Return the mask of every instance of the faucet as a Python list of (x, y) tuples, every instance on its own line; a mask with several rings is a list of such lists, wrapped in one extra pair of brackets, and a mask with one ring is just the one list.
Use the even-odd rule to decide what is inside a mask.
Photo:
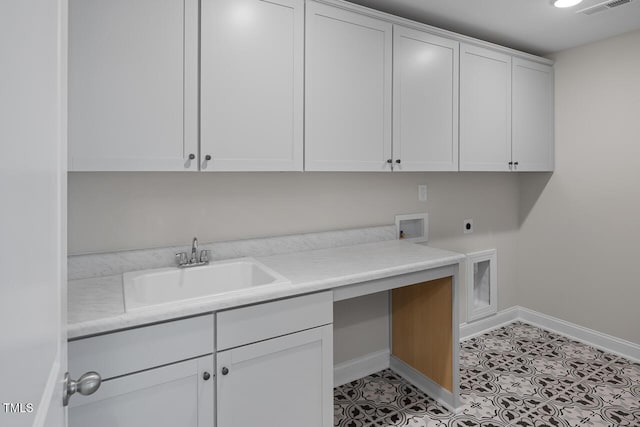
[(186, 252), (181, 252), (176, 254), (176, 260), (179, 268), (183, 268), (204, 265), (209, 263), (209, 250), (200, 250), (200, 255), (198, 258), (198, 241), (197, 237), (194, 237), (192, 242), (191, 257), (189, 258)]
[(197, 237), (194, 237), (192, 243), (192, 247), (191, 254), (190, 263), (194, 263), (197, 261), (197, 257), (198, 241)]

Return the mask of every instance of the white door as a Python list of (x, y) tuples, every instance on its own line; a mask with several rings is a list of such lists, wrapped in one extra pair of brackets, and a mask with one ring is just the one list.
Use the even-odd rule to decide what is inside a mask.
[(512, 89), (512, 157), (517, 171), (552, 171), (554, 167), (554, 98), (553, 67), (517, 58), (513, 58)]
[(332, 325), (328, 325), (217, 353), (217, 427), (242, 427), (258, 425), (262, 427), (333, 427), (333, 360)]
[(66, 369), (66, 101), (67, 0), (0, 1), (0, 51), (2, 55), (2, 76), (0, 83), (0, 321), (2, 332), (0, 347), (0, 426), (33, 426), (61, 427), (66, 426), (62, 404), (62, 379)]
[(511, 57), (491, 50), (469, 45), (461, 44), (460, 79), (460, 171), (511, 171)]
[(198, 127), (198, 0), (70, 0), (69, 59), (69, 171), (173, 171), (198, 170)]
[(305, 171), (391, 171), (391, 151), (392, 53), (392, 24), (323, 4), (307, 2), (306, 9), (305, 128)]
[(206, 171), (303, 171), (303, 112), (304, 0), (202, 0), (201, 103), (201, 170)]
[(394, 29), (394, 83), (393, 110), (394, 126), (393, 149), (394, 171), (458, 171), (458, 79), (459, 43), (455, 41), (396, 25)]
[(123, 376), (105, 380), (94, 394), (87, 396), (76, 396), (71, 399), (69, 407), (69, 427), (142, 427), (146, 426), (161, 427), (214, 427), (214, 376), (213, 355), (203, 357)]

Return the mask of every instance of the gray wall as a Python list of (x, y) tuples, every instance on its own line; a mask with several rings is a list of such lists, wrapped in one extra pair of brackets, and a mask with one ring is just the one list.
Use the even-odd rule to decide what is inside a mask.
[(640, 344), (640, 281), (638, 271), (640, 232), (640, 31), (593, 44), (561, 52), (555, 56), (556, 104), (556, 171), (552, 176), (536, 174), (521, 177), (521, 226), (518, 238), (518, 304), (572, 322)]
[[(498, 248), (499, 310), (517, 304), (640, 344), (640, 285), (635, 263), (638, 255), (640, 204), (640, 78), (640, 31), (623, 36), (557, 54), (556, 59), (556, 169), (555, 174), (427, 173), (71, 173), (69, 177), (69, 252), (80, 253), (184, 244), (195, 234), (203, 241), (228, 240), (390, 224), (397, 213), (429, 212), (432, 245), (465, 253), (490, 248)], [(388, 304), (385, 294), (335, 304), (336, 363), (387, 347)], [(462, 235), (462, 220), (473, 217), (476, 230), (472, 235)], [(429, 185), (429, 202), (417, 201), (417, 184)], [(464, 273), (459, 284), (461, 322), (465, 321)]]
[[(465, 253), (497, 247), (499, 262), (499, 310), (516, 304), (516, 262), (515, 253), (519, 203), (518, 178), (515, 174), (499, 173), (199, 173), (70, 173), (69, 178), (69, 249), (71, 254), (186, 244), (194, 234), (202, 241), (221, 241), (368, 226), (393, 224), (395, 214), (429, 212), (432, 245)], [(384, 329), (372, 334), (370, 326), (388, 325), (386, 294), (335, 304), (336, 363), (344, 361), (368, 352), (388, 348), (388, 339)], [(457, 288), (460, 293), (460, 320), (466, 320), (463, 274)], [(428, 202), (418, 202), (417, 184), (428, 184)], [(464, 218), (474, 218), (475, 233), (463, 235), (462, 226)]]

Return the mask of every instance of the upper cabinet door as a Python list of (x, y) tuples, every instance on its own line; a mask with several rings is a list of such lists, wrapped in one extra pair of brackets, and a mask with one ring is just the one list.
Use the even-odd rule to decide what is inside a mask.
[(399, 26), (394, 26), (394, 75), (393, 116), (394, 122), (393, 155), (395, 171), (458, 171), (458, 79), (459, 43), (451, 40)]
[(460, 81), (460, 171), (509, 171), (511, 159), (511, 57), (491, 50), (468, 45), (461, 44)]
[(392, 56), (392, 24), (338, 8), (307, 1), (306, 12), (305, 167), (307, 171), (390, 171), (391, 148)]
[(512, 156), (514, 163), (517, 162), (516, 171), (552, 171), (554, 167), (554, 130), (553, 67), (517, 58), (513, 58), (513, 73), (512, 100), (513, 104), (512, 117)]
[(201, 170), (206, 171), (301, 171), (303, 167), (303, 110), (304, 0), (202, 0), (201, 103)]
[(198, 56), (198, 0), (70, 0), (69, 12), (69, 169), (73, 171), (168, 171), (197, 170), (198, 142), (197, 138)]

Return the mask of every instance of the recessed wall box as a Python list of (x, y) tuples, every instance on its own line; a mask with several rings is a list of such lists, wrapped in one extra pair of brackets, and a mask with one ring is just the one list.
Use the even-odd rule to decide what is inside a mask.
[(419, 242), (428, 242), (428, 214), (423, 214), (395, 215), (396, 233), (397, 238), (408, 241)]
[(488, 316), (497, 312), (497, 253), (495, 249), (467, 254), (466, 267), (467, 299), (467, 321), (473, 321)]

